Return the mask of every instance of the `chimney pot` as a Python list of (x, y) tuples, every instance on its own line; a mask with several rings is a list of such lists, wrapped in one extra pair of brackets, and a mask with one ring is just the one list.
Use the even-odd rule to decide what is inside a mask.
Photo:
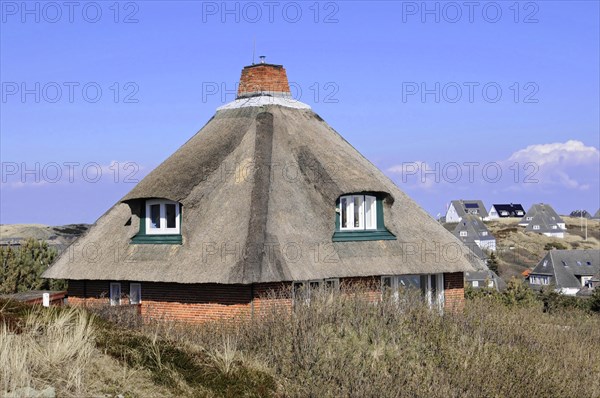
[(280, 65), (269, 64), (264, 61), (265, 56), (260, 56), (260, 63), (244, 67), (242, 71), (238, 89), (237, 98), (251, 97), (253, 96), (266, 95), (284, 97), (291, 97), (290, 89), (285, 69)]

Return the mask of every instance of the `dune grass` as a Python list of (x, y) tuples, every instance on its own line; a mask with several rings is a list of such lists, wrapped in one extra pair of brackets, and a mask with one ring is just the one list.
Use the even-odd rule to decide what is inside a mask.
[[(600, 316), (575, 309), (544, 312), (540, 301), (531, 301), (524, 305), (510, 305), (491, 298), (479, 297), (468, 301), (464, 311), (444, 314), (429, 310), (416, 295), (408, 292), (397, 298), (387, 297), (373, 305), (359, 289), (342, 293), (323, 292), (312, 295), (310, 304), (297, 304), (292, 311), (284, 307), (264, 307), (253, 319), (193, 325), (173, 322), (131, 322), (119, 318), (117, 322), (97, 319), (88, 313), (76, 309), (49, 310), (38, 308), (18, 315), (20, 321), (9, 323), (5, 315), (0, 336), (1, 390), (6, 391), (29, 384), (37, 388), (56, 387), (58, 396), (93, 396), (108, 391), (113, 394), (126, 392), (126, 396), (234, 397), (372, 397), (600, 397)], [(146, 375), (129, 384), (104, 375), (104, 390), (93, 382), (108, 358), (127, 371)]]
[[(0, 364), (2, 364), (0, 372), (0, 391), (9, 392), (25, 387), (40, 389), (52, 387), (61, 391), (70, 396), (80, 396), (85, 391), (84, 380), (85, 369), (89, 367), (94, 349), (94, 330), (91, 317), (86, 312), (76, 309), (69, 309), (58, 311), (51, 309), (43, 311), (32, 309), (22, 313), (22, 322), (13, 321), (0, 323)], [(3, 311), (10, 304), (4, 303)]]
[(526, 306), (507, 305), (492, 299), (481, 298), (469, 301), (463, 312), (440, 314), (427, 309), (417, 297), (409, 294), (398, 300), (384, 300), (375, 305), (366, 300), (364, 295), (358, 292), (332, 297), (328, 294), (313, 299), (309, 305), (298, 305), (291, 314), (283, 308), (271, 308), (252, 321), (233, 323), (216, 323), (193, 326), (161, 323), (145, 326), (146, 333), (160, 333), (172, 340), (203, 347), (228, 347), (236, 353), (227, 355), (269, 370), (276, 377), (279, 392), (285, 396), (420, 397), (600, 397), (600, 316), (577, 310), (544, 313), (539, 300)]

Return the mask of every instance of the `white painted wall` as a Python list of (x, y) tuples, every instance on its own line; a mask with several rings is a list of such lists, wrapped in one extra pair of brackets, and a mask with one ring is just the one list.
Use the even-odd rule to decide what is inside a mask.
[(551, 233), (553, 232), (546, 232), (548, 233), (543, 233), (543, 235), (551, 237), (554, 237), (564, 239), (564, 232), (557, 232)]
[(456, 210), (453, 205), (451, 203), (446, 214), (446, 222), (449, 223), (456, 223), (461, 221), (462, 219), (458, 214)]

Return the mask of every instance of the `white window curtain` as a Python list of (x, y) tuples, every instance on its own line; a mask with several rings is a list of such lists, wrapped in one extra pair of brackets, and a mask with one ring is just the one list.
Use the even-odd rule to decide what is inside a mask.
[(367, 195), (348, 195), (340, 198), (340, 230), (372, 230), (377, 229), (377, 216), (376, 197)]
[(110, 302), (111, 306), (121, 305), (121, 284), (119, 283), (111, 283), (110, 286)]
[(129, 296), (130, 304), (140, 304), (141, 302), (141, 284), (139, 283), (131, 283), (130, 286), (130, 294)]

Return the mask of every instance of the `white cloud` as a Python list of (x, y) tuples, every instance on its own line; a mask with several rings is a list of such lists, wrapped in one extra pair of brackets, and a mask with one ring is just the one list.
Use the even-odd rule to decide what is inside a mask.
[(592, 146), (586, 146), (582, 141), (570, 140), (564, 143), (556, 143), (531, 145), (514, 153), (509, 157), (508, 161), (523, 163), (528, 162), (533, 162), (541, 167), (547, 164), (560, 164), (572, 166), (582, 164), (598, 163), (600, 160), (600, 151), (596, 148)]
[(536, 174), (535, 178), (542, 185), (563, 187), (573, 190), (590, 190), (592, 180), (597, 182), (600, 169), (600, 151), (592, 146), (586, 146), (582, 141), (570, 140), (563, 143), (556, 143), (531, 145), (512, 154), (504, 163), (509, 166), (516, 163), (522, 168), (531, 163), (535, 164)]

